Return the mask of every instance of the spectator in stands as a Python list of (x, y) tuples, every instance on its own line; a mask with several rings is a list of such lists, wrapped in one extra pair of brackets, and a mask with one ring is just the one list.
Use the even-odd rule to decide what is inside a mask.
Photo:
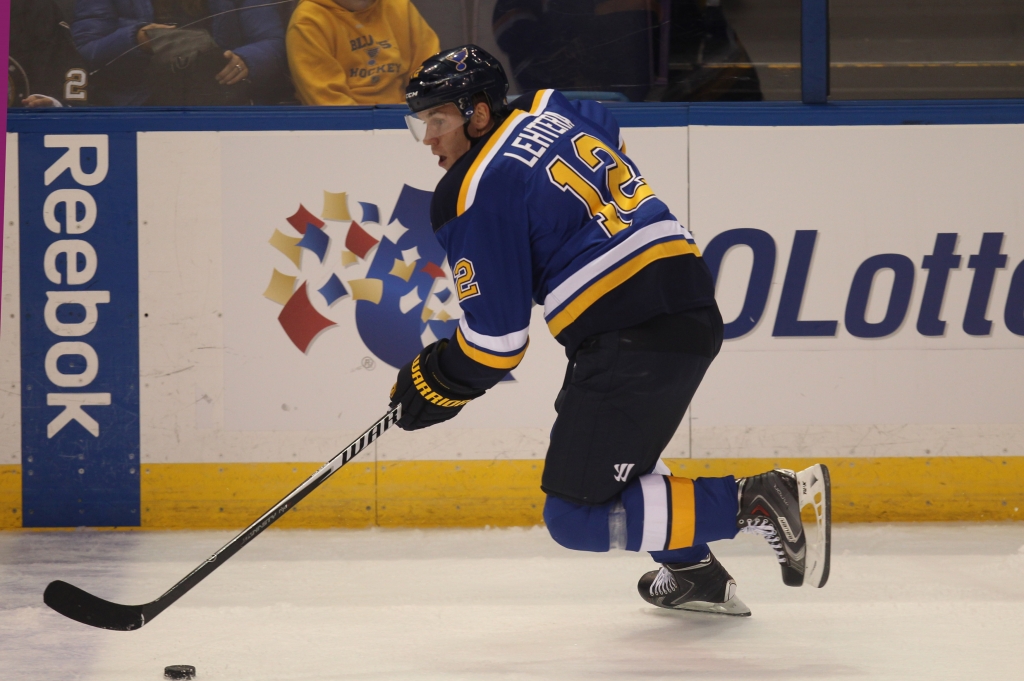
[[(514, 76), (521, 90), (553, 88), (565, 91), (617, 92), (632, 100), (659, 99), (666, 101), (758, 101), (763, 99), (757, 74), (744, 47), (727, 21), (719, 0), (673, 0), (667, 3), (650, 0), (496, 0), (492, 20), (495, 40), (508, 57)], [(669, 22), (668, 65), (655, 58), (661, 51), (662, 23)], [(667, 71), (666, 88), (654, 88), (653, 75), (664, 67)]]
[(402, 104), (410, 75), (424, 60), (440, 51), (438, 37), (409, 0), (302, 0), (293, 13), (287, 32), (288, 59), (298, 98), (303, 104), (318, 105)]
[(85, 61), (77, 52), (72, 41), (69, 24), (65, 22), (60, 9), (53, 0), (11, 0), (11, 26), (8, 78), (8, 107), (46, 108), (88, 103), (88, 70)]
[(492, 18), (493, 34), (498, 45), (508, 56), (516, 82), (523, 91), (551, 88), (569, 91), (617, 92), (634, 101), (644, 100), (652, 84), (655, 27), (659, 24), (660, 5), (653, 0), (496, 0)]
[(283, 24), (277, 7), (269, 0), (77, 0), (72, 31), (76, 45), (95, 71), (94, 84), (97, 95), (105, 95), (106, 105), (181, 105), (275, 103), (288, 88)]
[(721, 5), (721, 0), (674, 0), (672, 4), (670, 39), (670, 62), (672, 66), (668, 74), (668, 84), (660, 99), (664, 101), (761, 101), (763, 97), (757, 72), (751, 63), (751, 59), (735, 31), (729, 24)]

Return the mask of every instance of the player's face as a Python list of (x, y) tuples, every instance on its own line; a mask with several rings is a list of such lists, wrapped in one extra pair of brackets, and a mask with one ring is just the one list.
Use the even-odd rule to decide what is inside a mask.
[(415, 139), (431, 147), (431, 152), (439, 158), (438, 165), (447, 170), (472, 147), (465, 128), (468, 124), (468, 134), (475, 138), (483, 135), (494, 126), (488, 105), (478, 102), (470, 119), (465, 118), (454, 103), (447, 103), (430, 109), (406, 116), (407, 124)]
[(430, 145), (432, 154), (438, 157), (438, 165), (447, 170), (472, 147), (461, 126), (442, 135), (426, 138), (423, 143)]
[(463, 130), (465, 119), (454, 103), (448, 103), (422, 112), (414, 116), (407, 117), (410, 129), (415, 137), (430, 147), (433, 154), (438, 157), (440, 166), (447, 170), (464, 154), (470, 149), (470, 143)]

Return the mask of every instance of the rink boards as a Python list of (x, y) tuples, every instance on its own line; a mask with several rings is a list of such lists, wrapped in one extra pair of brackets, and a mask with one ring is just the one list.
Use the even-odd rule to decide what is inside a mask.
[[(197, 118), (159, 111), (130, 120), (100, 116), (14, 118), (8, 139), (0, 380), (0, 527), (125, 526), (158, 527), (243, 527), (383, 414), (396, 368), (427, 342), (450, 334), (460, 318), (450, 272), (428, 228), (429, 193), (441, 175), (427, 150), (414, 144), (393, 110)], [(1024, 106), (1012, 105), (617, 108), (628, 150), (655, 191), (692, 230), (714, 272), (728, 339), (664, 456), (681, 476), (740, 474), (823, 459), (833, 467), (837, 520), (1019, 519), (1024, 501), (1024, 265)], [(292, 526), (524, 525), (539, 522), (543, 501), (538, 485), (565, 359), (537, 310), (526, 358), (507, 380), (449, 424), (416, 433), (390, 432), (281, 521)]]

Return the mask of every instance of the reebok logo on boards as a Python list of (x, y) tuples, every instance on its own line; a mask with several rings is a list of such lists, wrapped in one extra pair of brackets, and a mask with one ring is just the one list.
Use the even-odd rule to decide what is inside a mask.
[(629, 463), (625, 463), (621, 464), (617, 464), (613, 466), (616, 472), (613, 480), (620, 481), (625, 481), (630, 473), (635, 464)]

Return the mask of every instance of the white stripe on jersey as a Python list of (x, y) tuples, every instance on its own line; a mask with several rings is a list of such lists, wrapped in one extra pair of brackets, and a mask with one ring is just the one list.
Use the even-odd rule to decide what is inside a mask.
[(553, 90), (544, 90), (537, 111), (526, 111), (514, 125), (510, 125), (506, 128), (474, 171), (467, 191), (463, 212), (467, 211), (473, 204), (479, 183), (488, 165), (498, 153), (515, 130), (519, 128), (528, 118), (533, 118), (544, 112)]
[(459, 326), (465, 339), (473, 345), (485, 350), (498, 353), (514, 353), (523, 349), (527, 342), (529, 334), (529, 327), (501, 336), (491, 336), (479, 333), (470, 329), (465, 316), (460, 319)]
[(687, 229), (675, 221), (669, 220), (650, 224), (637, 229), (627, 238), (599, 257), (583, 266), (545, 296), (544, 305), (546, 318), (572, 297), (617, 264), (656, 240), (673, 236), (681, 236), (690, 241), (694, 239)]
[(641, 545), (638, 551), (663, 551), (665, 547), (668, 530), (668, 501), (665, 476), (652, 474), (640, 477), (644, 508), (643, 531)]

